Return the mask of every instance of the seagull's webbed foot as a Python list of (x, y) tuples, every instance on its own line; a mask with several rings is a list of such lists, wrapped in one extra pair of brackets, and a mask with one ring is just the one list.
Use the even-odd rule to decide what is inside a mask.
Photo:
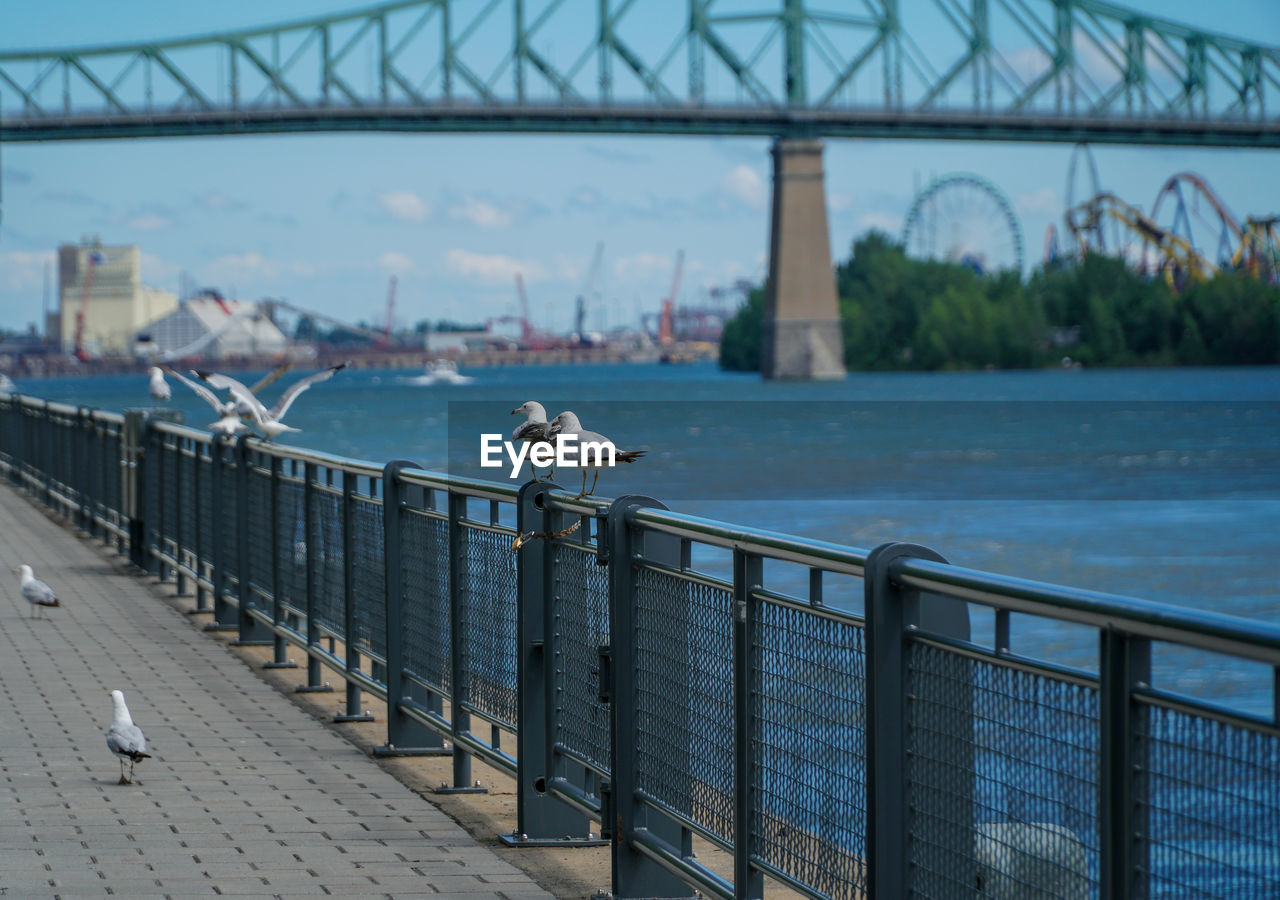
[(124, 785), (132, 783), (122, 774), (118, 782), (119, 785)]

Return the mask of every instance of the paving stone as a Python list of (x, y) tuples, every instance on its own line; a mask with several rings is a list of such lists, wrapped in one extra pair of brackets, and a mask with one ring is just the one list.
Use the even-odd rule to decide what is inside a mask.
[[(334, 895), (364, 897), (422, 895), (547, 900), (550, 895), (478, 843), (429, 802), (400, 784), (356, 748), (294, 706), (188, 618), (155, 598), (145, 583), (120, 574), (98, 544), (81, 541), (5, 484), (0, 486), (0, 559), (28, 564), (59, 593), (64, 605), (32, 621), (15, 577), (0, 579), (0, 701), (12, 723), (0, 735), (0, 894), (8, 896), (286, 896)], [(104, 745), (112, 689), (122, 690), (154, 756), (138, 764), (135, 785), (118, 785), (119, 764)]]

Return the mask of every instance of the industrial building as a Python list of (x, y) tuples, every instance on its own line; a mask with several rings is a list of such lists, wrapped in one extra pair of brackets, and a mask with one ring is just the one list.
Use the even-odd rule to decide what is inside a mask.
[(135, 334), (144, 324), (166, 315), (177, 307), (177, 296), (142, 283), (139, 248), (135, 245), (105, 246), (93, 237), (78, 244), (63, 244), (58, 249), (58, 310), (50, 315), (46, 327), (47, 333), (64, 352), (85, 359), (92, 357), (126, 355), (131, 352)]
[(287, 353), (289, 340), (256, 304), (223, 298), (214, 291), (206, 291), (182, 302), (176, 310), (138, 330), (136, 337), (140, 347), (145, 347), (148, 354), (156, 354), (163, 358), (178, 358), (197, 355), (212, 359), (240, 357), (277, 356)]

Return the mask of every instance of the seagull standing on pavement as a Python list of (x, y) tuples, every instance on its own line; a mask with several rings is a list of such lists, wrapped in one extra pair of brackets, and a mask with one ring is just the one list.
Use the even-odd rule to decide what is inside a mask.
[(37, 612), (47, 607), (60, 607), (60, 602), (51, 588), (45, 583), (35, 578), (31, 566), (23, 564), (14, 570), (20, 575), (21, 589), (22, 596), (32, 605), (32, 617), (36, 617)]
[[(584, 430), (576, 415), (571, 411), (565, 411), (557, 415), (551, 422), (552, 431), (556, 436), (573, 436), (577, 446), (578, 465), (582, 470), (583, 483), (582, 490), (575, 499), (592, 494), (597, 484), (600, 469), (607, 467), (618, 462), (631, 463), (645, 455), (648, 451), (642, 450), (631, 451), (618, 449), (610, 439), (598, 433)], [(609, 462), (606, 454), (597, 450), (594, 455), (583, 452), (582, 445), (587, 443), (600, 444), (609, 444), (614, 447), (613, 462)], [(586, 469), (594, 470), (594, 477), (590, 492), (586, 488)]]
[(306, 377), (289, 386), (272, 408), (267, 409), (251, 390), (238, 381), (226, 375), (205, 371), (193, 372), (206, 384), (217, 390), (229, 390), (236, 404), (242, 403), (249, 407), (253, 420), (266, 439), (270, 440), (285, 432), (295, 432), (301, 430), (284, 424), (283, 418), (296, 398), (313, 384), (329, 379), (337, 372), (347, 367), (348, 363), (341, 363)]
[[(530, 454), (534, 446), (541, 444), (553, 445), (551, 426), (547, 419), (544, 406), (536, 401), (527, 401), (512, 411), (512, 414), (525, 414), (526, 420), (513, 431), (511, 438), (513, 442), (522, 441), (530, 445)], [(530, 465), (534, 480), (541, 480), (537, 474), (530, 459)], [(554, 476), (554, 464), (547, 475), (549, 481)]]
[[(106, 741), (110, 750), (119, 757), (121, 769), (119, 784), (132, 784), (135, 763), (142, 759), (150, 758), (150, 754), (146, 753), (146, 741), (142, 731), (134, 723), (121, 691), (113, 689), (110, 694), (113, 707), (113, 721), (107, 732)], [(129, 774), (127, 779), (124, 772), (124, 760), (129, 759)]]

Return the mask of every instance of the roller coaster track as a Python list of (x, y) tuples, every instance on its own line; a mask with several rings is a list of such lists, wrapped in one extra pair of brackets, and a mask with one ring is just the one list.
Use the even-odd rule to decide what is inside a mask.
[(1280, 147), (1280, 47), (1197, 30), (1098, 0), (865, 0), (860, 4), (774, 0), (771, 9), (736, 0), (398, 0), (343, 14), (195, 37), (101, 46), (0, 51), (0, 140), (16, 141), (328, 131), (577, 132), (936, 138)]
[[(1136, 261), (1144, 271), (1160, 273), (1172, 287), (1180, 290), (1192, 281), (1203, 281), (1215, 275), (1215, 267), (1185, 238), (1161, 226), (1137, 208), (1108, 192), (1102, 192), (1086, 202), (1067, 211), (1065, 221), (1082, 252), (1117, 252), (1131, 261)], [(1108, 248), (1102, 241), (1108, 222), (1115, 227), (1121, 238), (1117, 246)], [(1134, 243), (1140, 246), (1140, 257), (1133, 259)]]

